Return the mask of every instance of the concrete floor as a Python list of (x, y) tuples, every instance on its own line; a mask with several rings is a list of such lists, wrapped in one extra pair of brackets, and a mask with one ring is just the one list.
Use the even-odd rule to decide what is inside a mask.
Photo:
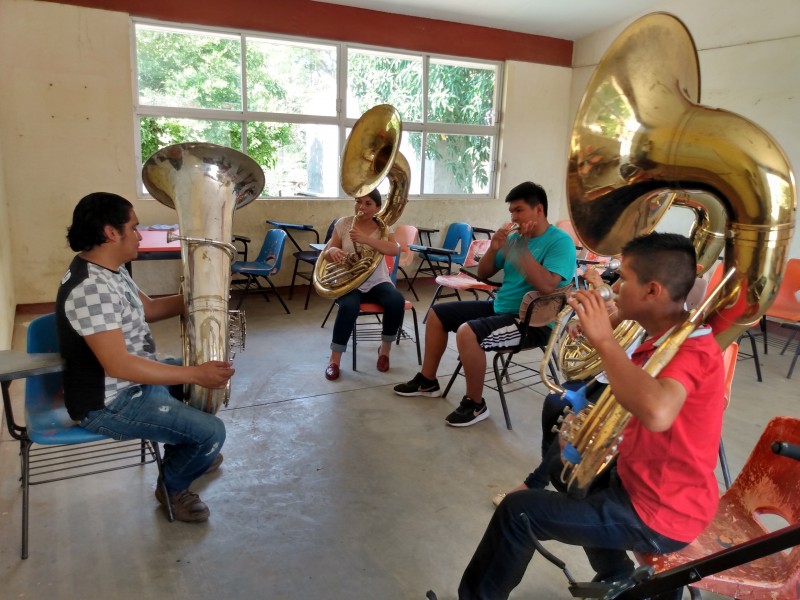
[[(492, 514), (491, 496), (517, 485), (537, 462), (543, 390), (522, 390), (508, 396), (514, 430), (506, 430), (496, 391), (486, 390), (493, 417), (471, 428), (446, 428), (443, 419), (459, 402), (465, 386), (460, 378), (447, 398), (399, 398), (390, 387), (411, 378), (418, 369), (414, 344), (406, 341), (392, 351), (392, 370), (383, 375), (375, 370), (376, 341), (359, 343), (359, 371), (353, 373), (348, 352), (338, 382), (324, 379), (332, 324), (319, 329), (329, 302), (314, 296), (308, 311), (303, 311), (303, 289), (288, 303), (293, 313), (287, 316), (277, 302), (253, 296), (245, 302), (248, 320), (247, 351), (236, 356), (231, 405), (219, 413), (229, 430), (221, 470), (194, 483), (213, 514), (207, 524), (168, 523), (153, 495), (157, 471), (153, 465), (31, 488), (30, 558), (19, 560), (22, 494), (18, 482), (18, 445), (4, 429), (0, 441), (0, 598), (55, 599), (182, 599), (259, 598), (282, 599), (422, 599), (430, 588), (442, 599), (455, 599), (458, 581)], [(724, 437), (732, 474), (737, 474), (770, 417), (798, 414), (797, 378), (786, 380), (790, 354), (779, 356), (779, 340), (775, 337), (768, 356), (761, 357), (765, 382), (756, 383), (752, 359), (738, 363), (731, 407), (726, 411)], [(557, 568), (536, 555), (513, 598), (570, 598), (565, 577)], [(586, 581), (593, 576), (581, 551), (548, 542), (548, 548), (563, 559), (576, 579)], [(180, 354), (177, 321), (154, 327), (161, 353)], [(434, 289), (431, 281), (418, 283), (420, 322)], [(452, 343), (439, 374), (443, 386), (455, 366), (456, 354)], [(24, 348), (24, 328), (34, 315), (19, 315), (13, 347)], [(11, 387), (17, 403), (23, 387), (17, 383)]]

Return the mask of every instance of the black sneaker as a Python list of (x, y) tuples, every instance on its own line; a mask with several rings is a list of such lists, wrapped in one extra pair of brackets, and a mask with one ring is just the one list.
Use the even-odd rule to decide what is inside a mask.
[(437, 379), (429, 380), (420, 373), (417, 373), (413, 379), (406, 383), (396, 385), (393, 389), (397, 395), (406, 396), (419, 396), (440, 397), (442, 393), (439, 385)]
[(455, 427), (467, 427), (488, 418), (490, 413), (484, 400), (481, 404), (476, 403), (468, 397), (464, 396), (458, 408), (446, 417), (446, 424)]

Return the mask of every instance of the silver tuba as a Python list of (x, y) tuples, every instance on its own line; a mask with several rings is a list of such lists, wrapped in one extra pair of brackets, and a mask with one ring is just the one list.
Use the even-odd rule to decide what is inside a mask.
[[(233, 149), (209, 143), (183, 143), (162, 148), (144, 163), (142, 171), (143, 183), (154, 199), (178, 212), (179, 235), (169, 232), (168, 241), (180, 240), (182, 267), (181, 288), (187, 309), (181, 319), (184, 365), (196, 365), (211, 361), (230, 361), (232, 343), (244, 349), (245, 325), (243, 313), (227, 310), (231, 277), (231, 263), (236, 255), (236, 249), (231, 242), (233, 213), (258, 197), (265, 184), (263, 171), (253, 159)], [(196, 408), (214, 414), (223, 404), (227, 405), (230, 395), (230, 383), (223, 389), (209, 389), (194, 385), (184, 385), (184, 400)]]

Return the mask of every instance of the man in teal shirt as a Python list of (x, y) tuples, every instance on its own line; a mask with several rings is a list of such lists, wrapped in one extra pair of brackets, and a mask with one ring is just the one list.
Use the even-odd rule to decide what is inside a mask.
[[(511, 226), (499, 229), (493, 236), (490, 247), (478, 264), (478, 277), (487, 280), (502, 269), (504, 273), (502, 285), (493, 301), (466, 301), (438, 304), (432, 307), (427, 316), (425, 355), (421, 371), (409, 382), (395, 386), (394, 393), (404, 396), (442, 396), (436, 376), (439, 364), (446, 348), (449, 332), (456, 333), (457, 346), (466, 379), (466, 393), (457, 409), (447, 416), (446, 424), (458, 427), (469, 426), (487, 418), (490, 414), (482, 395), (484, 375), (486, 368), (486, 350), (514, 346), (519, 343), (523, 327), (518, 321), (519, 308), (525, 294), (531, 290), (547, 295), (572, 282), (576, 267), (576, 253), (573, 241), (567, 233), (551, 225), (547, 219), (547, 198), (544, 189), (531, 182), (525, 182), (513, 188), (506, 197), (512, 223), (519, 228), (512, 232)], [(546, 345), (551, 329), (546, 326), (531, 328), (528, 339), (535, 345)]]

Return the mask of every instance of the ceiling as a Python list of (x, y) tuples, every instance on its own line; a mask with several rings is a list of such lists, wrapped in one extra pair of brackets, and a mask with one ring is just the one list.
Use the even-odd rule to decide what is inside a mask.
[(662, 0), (438, 0), (316, 0), (323, 2), (379, 11), (495, 28), (562, 39), (575, 40), (624, 19), (651, 11)]

